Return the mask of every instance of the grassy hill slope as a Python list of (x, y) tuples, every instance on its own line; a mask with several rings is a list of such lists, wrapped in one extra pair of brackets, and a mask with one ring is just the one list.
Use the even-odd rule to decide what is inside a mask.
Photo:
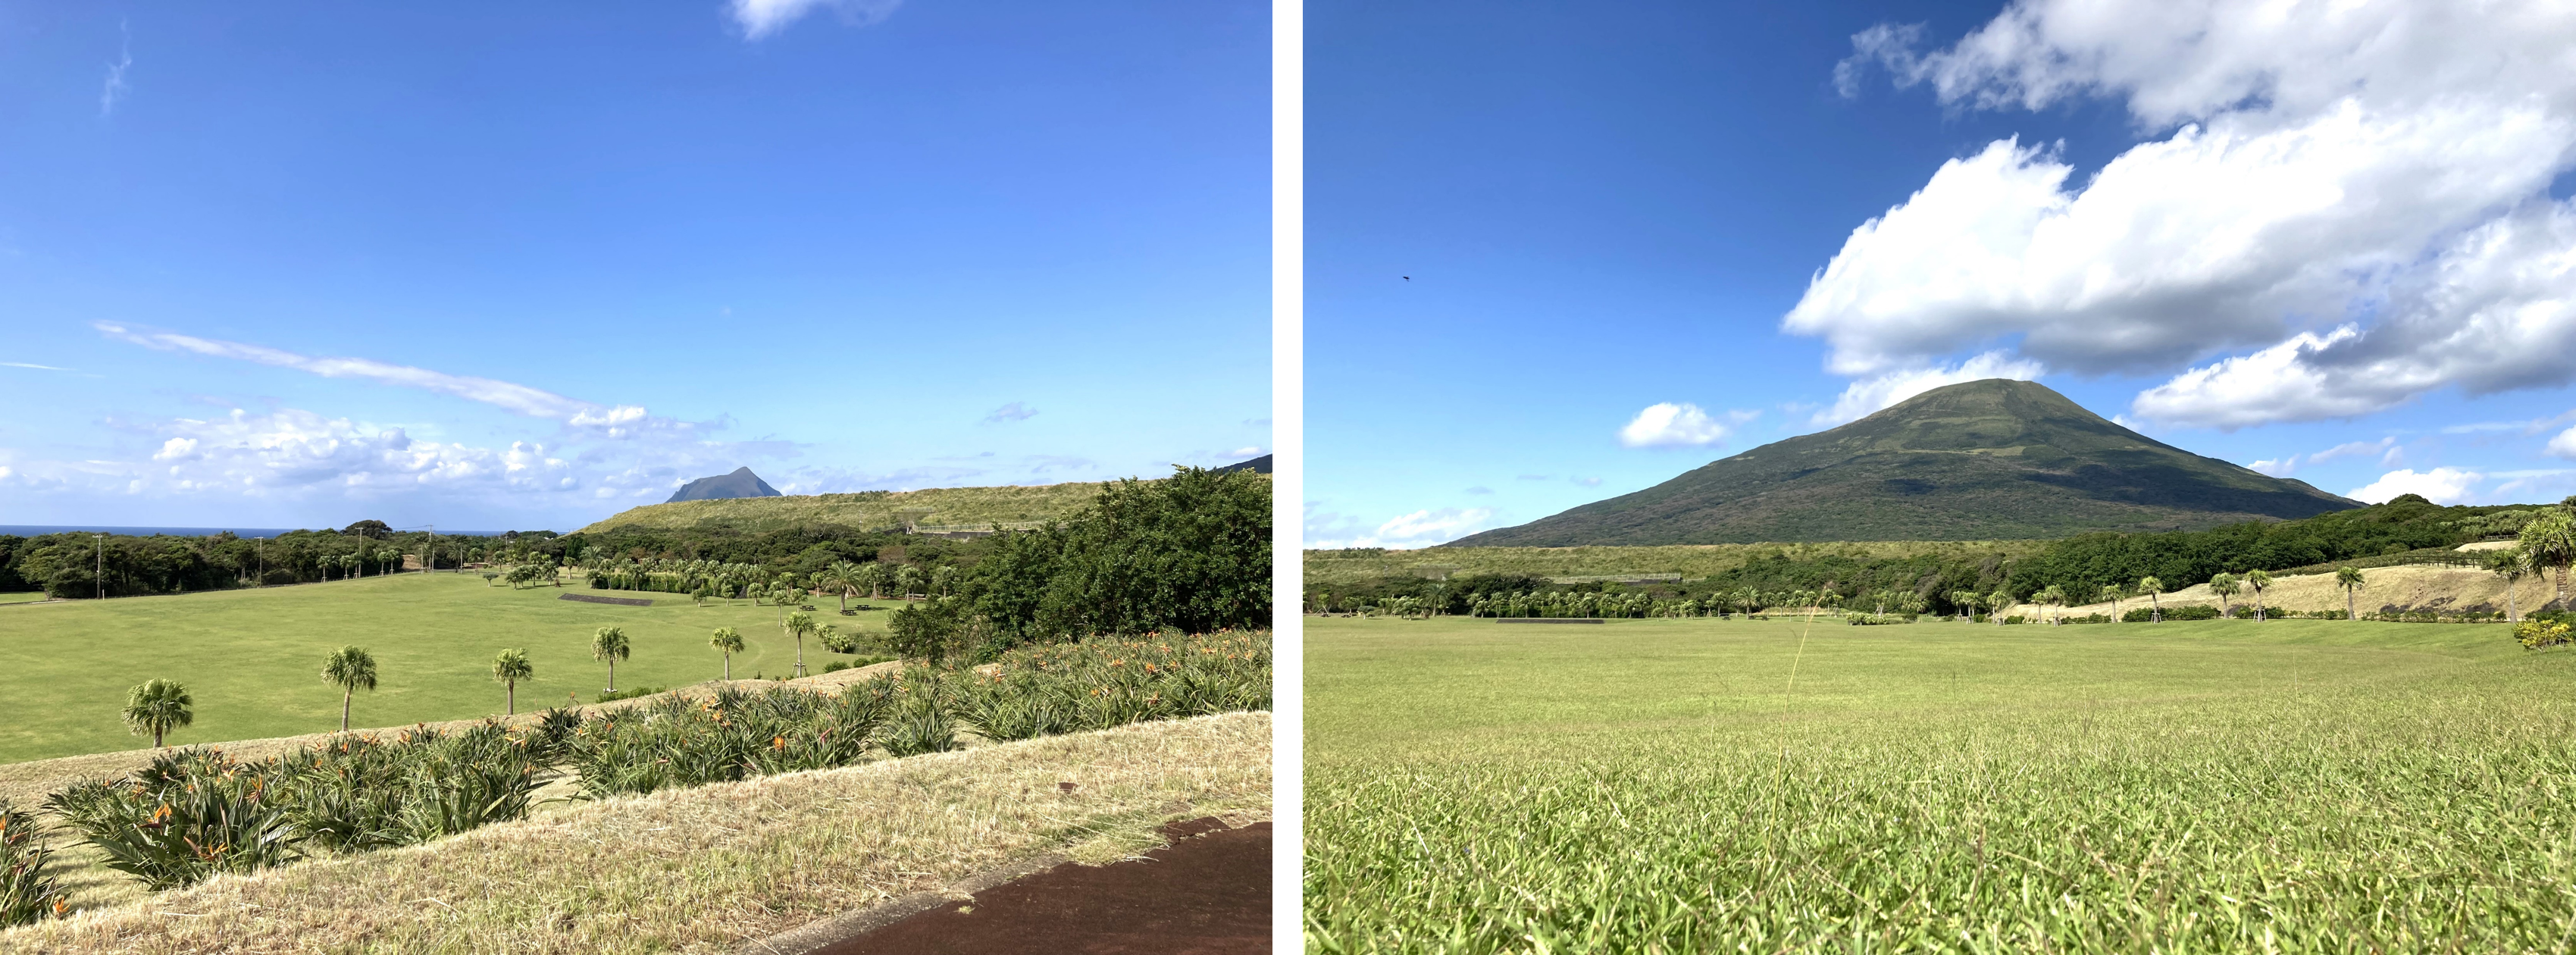
[(1898, 558), (1931, 555), (1962, 557), (1971, 561), (1998, 552), (2014, 559), (2040, 551), (2046, 541), (1866, 541), (1817, 544), (1791, 543), (1637, 546), (1527, 547), (1487, 546), (1416, 550), (1353, 549), (1345, 550), (1310, 550), (1303, 554), (1307, 586), (1326, 586), (1450, 569), (1450, 575), (1516, 575), (1546, 578), (1674, 574), (1693, 580), (1741, 567), (1749, 560), (1776, 552), (1798, 561), (1831, 554), (1862, 558)]
[(635, 507), (581, 529), (592, 534), (620, 526), (669, 530), (720, 529), (756, 533), (812, 524), (836, 524), (874, 531), (898, 527), (897, 511), (922, 508), (932, 512), (918, 521), (923, 528), (988, 529), (992, 524), (1017, 525), (1059, 519), (1097, 497), (1103, 485), (1098, 482), (1075, 482), (1055, 485), (945, 488), (900, 492), (873, 491), (852, 493), (685, 501)]
[(2101, 530), (2149, 531), (2203, 528), (2256, 519), (2294, 519), (2360, 505), (2297, 481), (2272, 478), (2231, 463), (2188, 453), (2111, 422), (2037, 383), (1992, 379), (1937, 388), (1848, 425), (1767, 445), (1698, 468), (1652, 488), (1579, 507), (1531, 523), (1469, 536), (1445, 547), (1709, 544), (1779, 541), (1987, 540), (2060, 537)]

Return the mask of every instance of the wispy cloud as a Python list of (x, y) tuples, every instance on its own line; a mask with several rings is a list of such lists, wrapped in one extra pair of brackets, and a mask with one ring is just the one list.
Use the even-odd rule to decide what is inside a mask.
[(901, 6), (902, 0), (731, 0), (730, 13), (748, 40), (757, 40), (776, 32), (818, 8), (830, 7), (839, 12), (844, 21), (854, 26), (867, 26), (883, 21)]
[(357, 379), (429, 391), (500, 407), (523, 415), (561, 421), (569, 426), (614, 438), (627, 438), (647, 432), (691, 431), (694, 425), (649, 415), (644, 407), (629, 405), (601, 405), (506, 381), (448, 373), (354, 357), (315, 357), (264, 346), (162, 332), (141, 332), (110, 322), (96, 322), (93, 326), (110, 337), (159, 350), (179, 351), (297, 370), (327, 377)]
[(110, 116), (126, 90), (125, 74), (133, 62), (130, 50), (130, 32), (125, 21), (120, 18), (120, 59), (108, 66), (100, 98), (100, 114), (102, 118)]
[(993, 410), (982, 419), (983, 423), (1004, 423), (1021, 421), (1033, 417), (1039, 413), (1037, 409), (1027, 407), (1023, 402), (1013, 401)]
[(0, 362), (0, 366), (40, 370), (63, 371), (72, 371), (72, 369), (39, 364), (18, 362)]

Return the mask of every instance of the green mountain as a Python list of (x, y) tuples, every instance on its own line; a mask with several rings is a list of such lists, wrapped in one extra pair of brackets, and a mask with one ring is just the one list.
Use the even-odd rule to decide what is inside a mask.
[(2149, 531), (2196, 529), (2256, 519), (2293, 519), (2362, 506), (2299, 481), (2268, 477), (2235, 464), (2192, 454), (2110, 422), (2037, 383), (1994, 379), (1941, 387), (1832, 430), (1780, 441), (1698, 468), (1652, 488), (1578, 507), (1532, 523), (1475, 534), (1443, 546), (1574, 546), (1836, 541), (2030, 539), (2108, 530)]

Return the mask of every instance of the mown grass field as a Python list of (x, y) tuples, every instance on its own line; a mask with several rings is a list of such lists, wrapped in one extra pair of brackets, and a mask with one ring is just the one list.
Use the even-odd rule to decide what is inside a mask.
[(1411, 574), (1428, 564), (1455, 568), (1454, 574), (1510, 574), (1544, 577), (1676, 574), (1695, 579), (1741, 567), (1751, 558), (1779, 551), (1797, 560), (1837, 554), (1863, 558), (1899, 558), (1928, 554), (2025, 556), (2041, 551), (2049, 540), (2011, 540), (2003, 541), (1872, 541), (1821, 543), (1550, 547), (1450, 547), (1409, 550), (1308, 550), (1303, 555), (1308, 586), (1331, 586), (1337, 583)]
[(1331, 952), (1624, 951), (2564, 951), (2576, 946), (2575, 654), (2521, 651), (2505, 626), (2316, 621), (2224, 621), (2060, 628), (1939, 623), (1864, 628), (1820, 621), (1803, 641), (1797, 621), (1635, 620), (1592, 626), (1504, 625), (1488, 620), (1309, 619), (1306, 634), (1306, 884), (1309, 950)]
[[(605, 684), (607, 668), (590, 657), (591, 636), (599, 625), (622, 625), (632, 644), (631, 657), (616, 666), (617, 687), (674, 686), (719, 678), (724, 660), (707, 643), (712, 628), (732, 625), (749, 646), (732, 661), (735, 677), (787, 675), (795, 658), (795, 642), (776, 627), (776, 609), (742, 600), (699, 608), (682, 595), (544, 587), (514, 591), (467, 574), (412, 574), (287, 587), (0, 607), (0, 763), (148, 747), (150, 740), (129, 735), (117, 716), (129, 687), (158, 676), (186, 683), (195, 700), (195, 723), (170, 735), (172, 745), (294, 735), (338, 728), (340, 692), (317, 676), (325, 654), (346, 643), (369, 648), (378, 663), (380, 685), (355, 699), (353, 725), (381, 727), (498, 714), (504, 705), (503, 688), (489, 679), (490, 660), (502, 648), (525, 647), (537, 674), (517, 687), (521, 712), (564, 702), (569, 692), (591, 702)], [(893, 601), (874, 602), (881, 610), (841, 617), (833, 600), (817, 599), (817, 617), (852, 633), (882, 633)], [(558, 600), (566, 592), (654, 599), (652, 607), (629, 607)], [(810, 671), (840, 659), (809, 637), (804, 651)]]

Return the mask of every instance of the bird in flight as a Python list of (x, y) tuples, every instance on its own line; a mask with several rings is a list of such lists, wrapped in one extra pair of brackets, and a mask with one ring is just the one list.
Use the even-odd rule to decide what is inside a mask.
[(1410, 281), (1410, 276), (1400, 276), (1406, 281)]

